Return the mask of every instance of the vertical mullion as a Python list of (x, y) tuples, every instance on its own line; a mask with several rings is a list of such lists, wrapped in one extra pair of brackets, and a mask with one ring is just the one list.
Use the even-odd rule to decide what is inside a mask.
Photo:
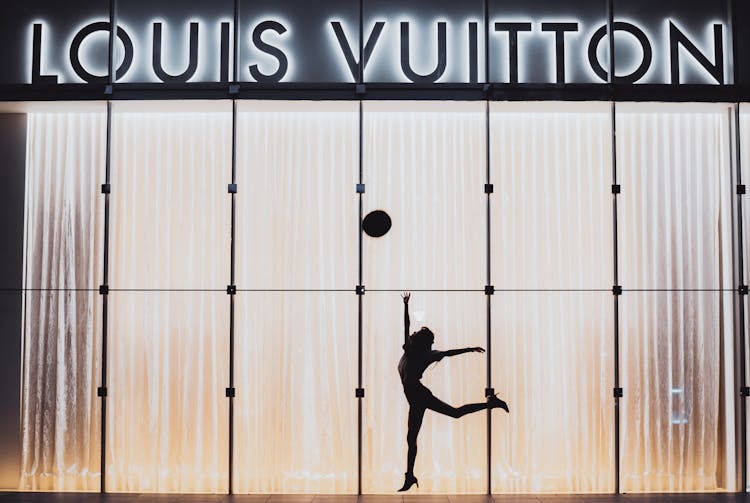
[[(357, 429), (357, 473), (358, 495), (362, 495), (362, 461), (363, 397), (358, 394)], [(363, 389), (363, 295), (359, 294), (358, 299), (358, 389)], [(363, 285), (363, 194), (358, 191), (358, 213), (359, 217), (358, 226), (358, 285)], [(364, 84), (364, 0), (359, 0), (359, 40), (358, 85)], [(363, 104), (360, 98), (358, 113), (358, 142), (359, 152), (358, 167), (359, 171), (358, 184), (364, 184), (363, 171)]]
[[(229, 340), (229, 389), (234, 391), (235, 383), (235, 294), (233, 293), (229, 295), (230, 301)], [(229, 430), (228, 441), (229, 445), (228, 458), (228, 493), (233, 495), (234, 437), (234, 392), (229, 392)], [(231, 202), (230, 271), (230, 285), (235, 287), (236, 255), (236, 192), (230, 192)], [(237, 101), (232, 99), (232, 136), (231, 183), (236, 184), (237, 133)]]
[[(235, 392), (230, 392), (228, 397), (229, 401), (228, 420), (229, 424), (228, 441), (228, 494), (232, 495), (234, 491), (234, 399)], [(229, 388), (234, 391), (235, 385), (235, 295), (230, 295), (229, 346)], [(236, 190), (230, 193), (231, 203), (230, 246), (230, 285), (236, 287), (236, 247), (235, 243), (236, 231)], [(240, 11), (239, 0), (234, 0), (233, 27), (233, 66), (232, 80), (235, 85), (239, 80), (239, 17)], [(231, 181), (236, 187), (237, 139), (237, 104), (236, 99), (232, 99), (232, 126)]]
[[(491, 324), (491, 295), (486, 295), (486, 388), (485, 395), (488, 395), (492, 387), (491, 367), (492, 357)], [(491, 194), (485, 189), (486, 196), (486, 285), (492, 285), (491, 276)], [(487, 408), (486, 425), (487, 430), (486, 441), (487, 467), (487, 494), (491, 496), (492, 490), (492, 420), (491, 409)], [(485, 122), (486, 184), (491, 184), (490, 151), (490, 104), (488, 96), (485, 102)], [(489, 84), (490, 78), (489, 37), (489, 0), (485, 0), (483, 5), (484, 11), (485, 61), (485, 83)]]
[[(619, 286), (618, 259), (618, 193), (613, 190), (612, 198), (613, 218), (613, 281), (614, 347), (614, 390), (620, 389), (619, 353), (620, 349), (619, 318), (619, 295), (614, 292), (614, 287)], [(615, 493), (620, 494), (620, 396), (615, 391), (614, 396), (614, 441)], [(617, 184), (617, 161), (616, 102), (611, 103), (611, 148), (612, 174), (613, 186)]]
[[(486, 344), (487, 348), (486, 367), (486, 381), (487, 383), (485, 395), (488, 397), (492, 390), (491, 364), (492, 360), (491, 314), (492, 312), (491, 295), (486, 291)], [(486, 264), (487, 270), (486, 285), (492, 285), (491, 276), (491, 193), (486, 193)], [(487, 408), (487, 474), (488, 478), (487, 495), (491, 494), (492, 490), (491, 479), (491, 471), (492, 424), (491, 409)], [(490, 171), (490, 119), (489, 100), (485, 102), (486, 109), (485, 113), (486, 127), (486, 165), (487, 171), (486, 176), (487, 184), (491, 184)]]
[[(102, 337), (101, 360), (101, 383), (100, 387), (104, 392), (97, 392), (101, 399), (100, 436), (100, 493), (106, 493), (106, 448), (107, 418), (106, 397), (107, 393), (108, 325), (108, 292), (102, 296)], [(117, 0), (109, 0), (110, 28), (108, 46), (108, 85), (113, 86), (116, 80), (114, 57), (117, 26)], [(109, 225), (110, 203), (110, 190), (106, 190), (104, 194), (103, 272), (102, 279), (102, 285), (108, 285), (109, 273)], [(112, 102), (107, 101), (105, 169), (105, 184), (111, 185), (111, 148), (112, 126)]]
[[(107, 367), (108, 317), (108, 292), (102, 295), (102, 318), (101, 387), (105, 392), (99, 393), (101, 400), (101, 411), (100, 484), (100, 493), (106, 492), (106, 425), (107, 418), (106, 411)], [(104, 195), (104, 217), (103, 272), (102, 286), (108, 286), (109, 247), (109, 217), (110, 195), (107, 190)], [(106, 155), (105, 183), (110, 185), (111, 147), (112, 115), (112, 103), (108, 100), (107, 107)]]
[[(737, 369), (735, 382), (739, 381), (739, 391), (740, 403), (739, 412), (740, 426), (738, 431), (740, 455), (740, 474), (741, 492), (746, 492), (747, 486), (747, 437), (746, 433), (747, 423), (747, 397), (745, 393), (746, 382), (745, 341), (745, 302), (746, 296), (737, 293), (737, 285), (745, 285), (743, 230), (742, 195), (735, 189), (736, 199), (736, 227), (734, 231), (736, 235), (736, 257), (735, 262), (736, 270), (734, 299), (737, 304), (737, 326), (735, 330), (735, 345), (739, 354), (734, 358), (738, 363), (739, 371)], [(740, 103), (737, 102), (734, 117), (735, 142), (736, 178), (736, 185), (742, 185), (741, 142)]]
[[(363, 389), (363, 295), (359, 293), (358, 298), (358, 389)], [(362, 433), (363, 411), (363, 396), (358, 396), (358, 442), (357, 446), (358, 456), (358, 495), (362, 495)], [(363, 214), (363, 194), (359, 193), (359, 212), (358, 259), (359, 263), (358, 268), (358, 285), (362, 285), (363, 281), (363, 230), (362, 226)], [(359, 107), (359, 184), (363, 183), (363, 105), (360, 99)]]

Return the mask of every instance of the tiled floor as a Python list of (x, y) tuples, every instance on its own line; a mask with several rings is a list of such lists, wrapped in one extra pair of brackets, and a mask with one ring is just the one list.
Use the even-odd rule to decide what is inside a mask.
[(495, 495), (491, 497), (479, 495), (438, 496), (422, 495), (367, 495), (363, 496), (299, 495), (206, 495), (148, 494), (107, 494), (103, 495), (86, 493), (11, 493), (0, 493), (0, 503), (515, 503), (679, 503), (750, 503), (750, 494), (713, 493), (709, 494), (685, 494), (581, 495)]

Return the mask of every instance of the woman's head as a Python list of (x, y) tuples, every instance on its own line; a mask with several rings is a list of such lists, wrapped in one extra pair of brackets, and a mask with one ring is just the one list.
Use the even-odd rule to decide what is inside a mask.
[(409, 336), (407, 344), (404, 345), (404, 350), (408, 352), (416, 352), (416, 353), (428, 351), (434, 342), (434, 333), (428, 328), (423, 326), (417, 331), (413, 333)]

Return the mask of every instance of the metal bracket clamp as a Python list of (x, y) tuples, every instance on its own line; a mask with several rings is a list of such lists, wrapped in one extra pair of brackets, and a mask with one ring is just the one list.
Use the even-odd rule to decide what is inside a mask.
[(486, 285), (484, 291), (485, 295), (494, 295), (495, 291), (495, 287), (492, 285)]
[(621, 192), (621, 186), (618, 184), (614, 184), (611, 186), (611, 190), (612, 194), (620, 194)]
[(739, 285), (738, 287), (738, 291), (739, 295), (748, 295), (748, 286), (746, 285)]
[(366, 290), (364, 285), (358, 285), (355, 287), (355, 291), (356, 295), (364, 295)]
[(616, 398), (622, 398), (624, 395), (623, 388), (619, 387), (617, 387), (613, 389), (613, 396)]
[(235, 183), (232, 183), (228, 184), (228, 193), (232, 194), (236, 194), (237, 192), (237, 184)]
[(742, 184), (738, 184), (736, 188), (736, 193), (739, 195), (745, 195), (746, 193), (746, 185)]
[(232, 387), (230, 387), (225, 389), (225, 396), (228, 398), (234, 398), (236, 395), (236, 389)]
[(366, 85), (364, 84), (356, 84), (355, 89), (355, 93), (358, 95), (362, 95), (366, 94)]
[(109, 289), (108, 285), (100, 285), (99, 288), (99, 294), (102, 295), (108, 295), (109, 291)]
[(101, 193), (104, 194), (110, 194), (111, 192), (111, 184), (107, 183), (101, 185)]
[(107, 388), (105, 387), (98, 387), (97, 390), (97, 396), (100, 397), (106, 397), (107, 395)]
[(495, 391), (494, 388), (485, 388), (485, 397), (488, 398), (495, 395)]
[(104, 91), (104, 95), (112, 95), (113, 93), (113, 86), (110, 84), (106, 85), (105, 86)]
[(358, 398), (364, 398), (365, 396), (365, 392), (364, 388), (356, 388), (355, 393), (355, 397)]
[(236, 285), (228, 285), (226, 290), (228, 295), (235, 295), (237, 291)]
[(356, 184), (356, 193), (359, 194), (364, 194), (365, 192), (365, 184), (363, 183), (360, 183)]
[(742, 397), (746, 397), (750, 396), (750, 387), (746, 386), (742, 387), (740, 387), (740, 396)]
[(235, 95), (239, 94), (240, 89), (240, 85), (238, 84), (230, 84), (228, 89), (228, 93), (231, 95)]
[(614, 285), (612, 288), (612, 291), (613, 295), (618, 296), (622, 295), (623, 291), (622, 286), (618, 285)]
[(488, 183), (489, 184), (485, 184), (484, 189), (485, 194), (492, 194), (494, 191), (494, 184)]

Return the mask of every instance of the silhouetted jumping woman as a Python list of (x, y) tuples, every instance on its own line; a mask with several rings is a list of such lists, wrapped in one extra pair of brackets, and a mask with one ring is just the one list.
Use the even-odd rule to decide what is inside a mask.
[(484, 348), (476, 347), (443, 351), (432, 350), (434, 335), (430, 329), (425, 327), (410, 335), (410, 321), (408, 307), (411, 294), (407, 292), (402, 295), (404, 306), (404, 353), (398, 364), (398, 370), (409, 406), (407, 442), (408, 446), (407, 467), (404, 484), (399, 491), (405, 491), (418, 482), (413, 472), (417, 451), (417, 438), (426, 409), (455, 418), (459, 418), (467, 414), (487, 409), (501, 408), (509, 412), (507, 404), (495, 395), (488, 397), (487, 402), (468, 404), (455, 408), (436, 398), (427, 387), (420, 382), (422, 375), (429, 365), (444, 358), (470, 352), (484, 353)]

